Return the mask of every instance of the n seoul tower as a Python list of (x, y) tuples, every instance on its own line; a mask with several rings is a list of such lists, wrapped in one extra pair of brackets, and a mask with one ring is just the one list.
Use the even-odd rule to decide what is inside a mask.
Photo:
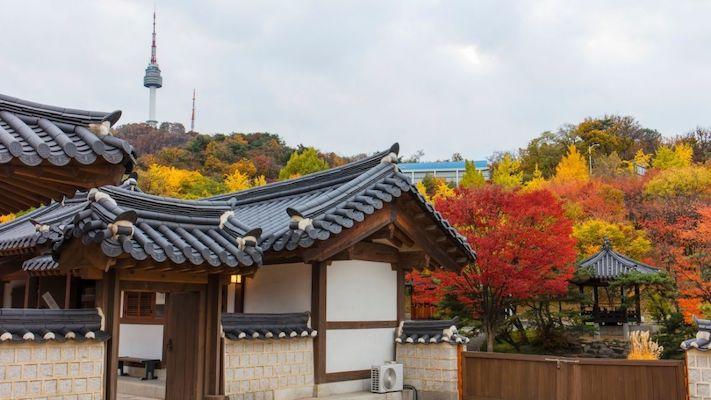
[(151, 51), (151, 58), (149, 63), (145, 70), (145, 75), (143, 81), (144, 83), (144, 87), (149, 88), (149, 117), (146, 122), (153, 127), (157, 127), (156, 110), (156, 90), (162, 87), (162, 82), (161, 71), (157, 62), (156, 51), (156, 13), (154, 9), (153, 18), (153, 27)]

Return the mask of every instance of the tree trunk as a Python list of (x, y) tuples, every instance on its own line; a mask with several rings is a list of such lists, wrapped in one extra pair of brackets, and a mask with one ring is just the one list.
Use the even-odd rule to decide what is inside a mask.
[(486, 331), (487, 348), (487, 352), (493, 352), (494, 350), (494, 346), (495, 334), (494, 330), (490, 327), (487, 326)]

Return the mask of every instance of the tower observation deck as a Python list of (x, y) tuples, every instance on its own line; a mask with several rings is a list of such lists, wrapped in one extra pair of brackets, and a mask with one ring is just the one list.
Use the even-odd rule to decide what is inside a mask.
[(153, 17), (153, 27), (151, 51), (151, 58), (150, 62), (146, 68), (143, 81), (145, 87), (149, 89), (149, 115), (147, 123), (153, 126), (157, 126), (156, 111), (156, 90), (162, 87), (162, 80), (161, 71), (157, 62), (156, 52), (157, 48), (156, 43), (156, 14), (154, 10)]

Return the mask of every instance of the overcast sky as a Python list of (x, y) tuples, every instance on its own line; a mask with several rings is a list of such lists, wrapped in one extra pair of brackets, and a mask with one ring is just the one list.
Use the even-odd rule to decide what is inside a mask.
[[(367, 1), (158, 1), (158, 58), (165, 86), (158, 90), (157, 119), (189, 124), (192, 88), (198, 89), (196, 130), (204, 133), (265, 131), (279, 134), (292, 146), (300, 143), (345, 154), (376, 151), (399, 141), (405, 155), (424, 148), (426, 159), (448, 158), (455, 151), (469, 158), (484, 158), (497, 150), (516, 149), (538, 134), (590, 116), (621, 114), (634, 116), (643, 124), (671, 137), (699, 126), (711, 126), (711, 1), (628, 2), (614, 1)], [(0, 93), (54, 105), (99, 110), (123, 109), (122, 123), (147, 120), (148, 91), (141, 82), (150, 54), (152, 1), (6, 1), (2, 3)]]

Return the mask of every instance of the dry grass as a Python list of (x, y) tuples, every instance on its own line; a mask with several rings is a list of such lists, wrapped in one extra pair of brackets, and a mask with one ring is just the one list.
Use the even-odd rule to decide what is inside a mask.
[(662, 353), (663, 347), (651, 339), (648, 331), (633, 331), (630, 335), (630, 351), (627, 358), (631, 360), (658, 360)]

